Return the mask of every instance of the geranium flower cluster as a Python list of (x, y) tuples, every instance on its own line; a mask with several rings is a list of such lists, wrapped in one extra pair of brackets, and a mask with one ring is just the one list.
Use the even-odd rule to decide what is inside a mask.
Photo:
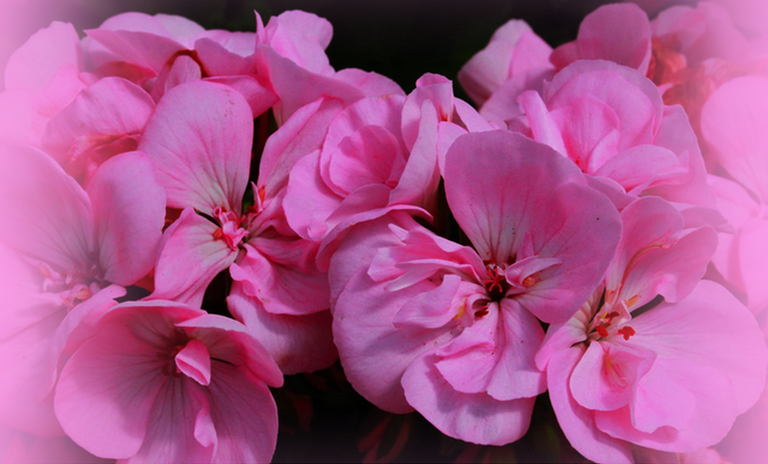
[(765, 409), (768, 248), (768, 46), (741, 34), (722, 7), (706, 3), (664, 10), (653, 21), (635, 4), (606, 5), (585, 17), (575, 40), (553, 49), (521, 20), (510, 21), (459, 71), (459, 80), (478, 108), (454, 96), (450, 79), (425, 73), (409, 94), (383, 75), (354, 69), (334, 70), (325, 53), (333, 31), (327, 20), (301, 11), (286, 12), (264, 23), (257, 13), (254, 33), (207, 30), (182, 17), (125, 12), (80, 36), (70, 24), (56, 22), (32, 36), (8, 61), (0, 103), (0, 315), (0, 420), (6, 459), (40, 459), (28, 437), (37, 437), (43, 448), (60, 439), (75, 460), (89, 456), (138, 462), (269, 462), (279, 433), (277, 410), (270, 388), (280, 388), (284, 376), (324, 369), (339, 359), (350, 384), (369, 402), (392, 413), (418, 412), (447, 436), (477, 444), (502, 446), (526, 435), (537, 396), (547, 393), (561, 430), (576, 450), (591, 461), (611, 463), (718, 456), (712, 449), (752, 406)]

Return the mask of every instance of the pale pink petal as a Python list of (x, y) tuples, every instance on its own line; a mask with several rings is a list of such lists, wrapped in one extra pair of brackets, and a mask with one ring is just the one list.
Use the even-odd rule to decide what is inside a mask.
[(636, 70), (608, 61), (594, 60), (581, 60), (568, 66), (556, 74), (551, 83), (544, 88), (543, 98), (550, 110), (568, 105), (575, 98), (585, 95), (589, 95), (602, 101), (615, 111), (622, 124), (621, 139), (618, 148), (623, 149), (637, 144), (652, 143), (654, 134), (657, 132), (663, 116), (664, 108), (660, 92), (654, 83)]
[(144, 276), (152, 269), (158, 254), (165, 213), (165, 190), (157, 183), (154, 165), (150, 158), (141, 152), (132, 152), (119, 155), (106, 162), (99, 168), (89, 184), (88, 191), (93, 206), (95, 225), (95, 238), (98, 244), (99, 262), (105, 280), (125, 286), (131, 285)]
[(678, 156), (680, 167), (685, 168), (687, 172), (668, 183), (652, 186), (645, 191), (645, 195), (656, 195), (666, 199), (671, 202), (677, 202), (708, 207), (714, 207), (714, 201), (707, 182), (707, 173), (697, 137), (692, 128), (685, 110), (680, 106), (665, 106), (662, 120), (654, 141), (654, 145), (669, 149)]
[(458, 392), (442, 377), (435, 365), (439, 357), (427, 354), (412, 361), (403, 375), (402, 383), (408, 403), (418, 411), (442, 432), (451, 437), (478, 444), (493, 445), (502, 445), (518, 440), (528, 431), (534, 402), (534, 397), (509, 401), (499, 401), (484, 393), (471, 394)]
[(61, 434), (61, 427), (53, 413), (53, 396), (48, 394), (46, 381), (50, 378), (49, 366), (50, 340), (65, 314), (65, 311), (57, 311), (33, 323), (0, 341), (0, 365), (3, 375), (0, 379), (0, 422), (36, 434), (55, 436)]
[(200, 306), (207, 287), (216, 275), (230, 266), (237, 258), (237, 251), (230, 248), (225, 241), (213, 238), (217, 227), (214, 223), (196, 213), (191, 209), (186, 209), (175, 223), (165, 231), (164, 244), (157, 261), (155, 272), (155, 289), (151, 297), (157, 299), (167, 299), (187, 302), (194, 306)]
[(30, 37), (8, 60), (5, 70), (5, 89), (27, 89), (35, 91), (39, 91), (54, 78), (60, 67), (64, 65), (72, 65), (78, 70), (83, 69), (83, 58), (79, 38), (72, 24), (55, 21), (47, 28), (42, 29)]
[(705, 139), (714, 149), (718, 156), (718, 161), (735, 179), (758, 196), (764, 204), (768, 204), (768, 137), (764, 129), (768, 124), (768, 110), (763, 102), (768, 101), (768, 78), (755, 76), (734, 79), (724, 84), (712, 94), (702, 109), (701, 120), (701, 129)]
[(241, 94), (249, 104), (254, 118), (262, 115), (274, 105), (278, 102), (278, 98), (273, 91), (268, 88), (258, 80), (249, 75), (239, 75), (235, 76), (231, 76), (209, 77), (204, 79), (205, 81), (223, 84), (233, 88)]
[(146, 127), (139, 149), (149, 155), (157, 165), (159, 183), (168, 191), (168, 206), (176, 208), (193, 207), (210, 215), (217, 206), (239, 213), (248, 178), (253, 129), (252, 114), (247, 102), (233, 89), (220, 84), (198, 81), (176, 87), (165, 95)]
[(747, 306), (754, 311), (757, 312), (768, 306), (768, 289), (765, 284), (768, 273), (768, 234), (768, 219), (754, 219), (745, 223), (737, 235), (739, 257), (739, 261), (747, 295)]
[(201, 64), (204, 68), (208, 76), (215, 76), (242, 75), (251, 74), (255, 69), (255, 64), (251, 56), (255, 51), (255, 37), (253, 33), (229, 32), (224, 36), (225, 31), (209, 31), (194, 42), (194, 49)]
[(182, 376), (181, 378), (166, 379), (159, 391), (147, 422), (147, 430), (143, 444), (136, 454), (130, 458), (128, 462), (210, 462), (216, 449), (216, 431), (210, 419), (210, 405), (205, 393), (193, 380)]
[(431, 206), (434, 201), (440, 179), (440, 173), (438, 163), (438, 124), (436, 112), (429, 102), (425, 102), (422, 106), (417, 138), (397, 183), (390, 196), (389, 204), (405, 204), (420, 205), (432, 210)]

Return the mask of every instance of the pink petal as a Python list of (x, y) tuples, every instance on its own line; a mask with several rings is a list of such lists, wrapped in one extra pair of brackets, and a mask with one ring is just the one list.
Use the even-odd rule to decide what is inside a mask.
[(154, 109), (155, 105), (150, 96), (140, 87), (124, 79), (110, 77), (102, 79), (80, 93), (73, 103), (59, 113), (48, 124), (43, 142), (45, 149), (55, 154), (60, 161), (65, 161), (67, 155), (79, 155), (71, 152), (76, 141), (81, 144), (90, 139), (95, 141), (106, 136), (116, 136), (141, 133)]
[(214, 223), (197, 214), (191, 209), (185, 209), (180, 217), (165, 233), (165, 242), (158, 257), (155, 272), (155, 289), (151, 297), (155, 299), (168, 299), (190, 303), (193, 306), (200, 307), (206, 288), (218, 273), (228, 268), (236, 259), (237, 251), (230, 248), (225, 241), (213, 238), (217, 227)]
[(174, 39), (148, 32), (129, 30), (109, 30), (102, 27), (85, 31), (88, 36), (106, 48), (120, 60), (155, 72), (159, 74), (163, 69), (169, 59), (179, 52), (185, 50), (185, 47)]
[(328, 367), (339, 357), (332, 339), (330, 311), (324, 311), (298, 316), (283, 314), (274, 314), (266, 311), (260, 301), (247, 295), (243, 292), (239, 283), (235, 282), (227, 300), (228, 308), (235, 318), (243, 322), (250, 332), (264, 347), (277, 364), (282, 372), (287, 375), (310, 372)]
[(498, 401), (484, 393), (469, 394), (457, 392), (440, 374), (435, 365), (438, 359), (435, 355), (426, 354), (413, 361), (403, 375), (402, 384), (408, 402), (442, 432), (451, 437), (478, 444), (493, 445), (503, 445), (514, 441), (522, 437), (528, 429), (532, 413), (534, 398), (506, 401)]
[(217, 362), (209, 389), (209, 399), (211, 410), (211, 419), (215, 427), (217, 439), (216, 454), (212, 462), (224, 463), (239, 462), (270, 462), (276, 446), (278, 427), (277, 407), (269, 389), (259, 378), (236, 367)]
[(256, 237), (245, 246), (246, 252), (230, 269), (233, 279), (241, 283), (244, 294), (260, 300), (265, 310), (273, 314), (305, 315), (329, 308), (329, 292), (326, 274), (319, 271), (306, 261), (312, 260), (313, 243), (301, 240), (275, 240)]
[(146, 127), (139, 149), (149, 155), (157, 165), (159, 183), (168, 191), (168, 206), (176, 208), (192, 207), (209, 214), (217, 207), (224, 207), (229, 211), (240, 212), (243, 195), (247, 187), (253, 129), (252, 114), (248, 105), (239, 93), (223, 85), (200, 81), (177, 86), (165, 95)]
[(549, 56), (552, 50), (549, 46), (533, 32), (528, 24), (521, 20), (511, 20), (499, 28), (494, 34), (487, 47), (471, 58), (462, 68), (459, 73), (458, 78), (463, 88), (474, 102), (481, 106), (507, 80), (516, 76), (523, 74), (532, 69), (550, 67)]
[(105, 163), (97, 170), (88, 187), (88, 192), (92, 202), (96, 227), (95, 237), (99, 247), (99, 263), (106, 280), (125, 286), (131, 285), (144, 276), (152, 269), (158, 254), (165, 214), (165, 190), (157, 183), (154, 165), (149, 157), (139, 152), (120, 154)]
[(642, 74), (633, 69), (625, 67), (609, 61), (581, 60), (568, 66), (555, 75), (550, 85), (546, 86), (543, 98), (550, 110), (568, 105), (575, 98), (585, 95), (590, 95), (607, 104), (617, 115), (622, 126), (619, 148), (624, 149), (638, 144), (651, 143), (653, 135), (657, 132), (663, 116), (664, 107), (660, 93), (656, 85)]
[(579, 405), (573, 397), (570, 390), (570, 379), (574, 369), (584, 353), (582, 348), (573, 347), (554, 352), (547, 367), (547, 381), (550, 399), (559, 424), (563, 432), (570, 443), (576, 450), (588, 459), (598, 462), (606, 462), (632, 464), (633, 460), (629, 444), (608, 435), (597, 428), (594, 421), (593, 412)]
[(137, 454), (147, 433), (148, 421), (152, 412), (164, 409), (153, 406), (167, 378), (162, 373), (163, 361), (157, 358), (157, 349), (144, 336), (133, 332), (131, 327), (141, 323), (137, 319), (128, 324), (111, 324), (99, 331), (97, 335), (84, 343), (78, 351), (66, 364), (56, 389), (55, 406), (57, 416), (68, 435), (78, 444), (97, 456), (117, 458), (127, 458)]
[(655, 359), (655, 352), (638, 349), (633, 349), (609, 343), (592, 342), (575, 367), (570, 379), (569, 385), (572, 396), (580, 406), (591, 410), (606, 411), (617, 409), (629, 403), (632, 399), (637, 382), (646, 374), (653, 364)]
[[(630, 310), (638, 308), (660, 294), (669, 302), (679, 301), (692, 291), (704, 274), (708, 263), (717, 245), (716, 231), (708, 227), (683, 232), (683, 216), (667, 202), (655, 197), (646, 197), (637, 200), (625, 208), (622, 214), (624, 229), (618, 250), (607, 272), (606, 284), (609, 292), (620, 292), (621, 298), (632, 301), (626, 303)], [(608, 295), (608, 301), (613, 304), (612, 296)]]
[(267, 76), (275, 92), (281, 99), (280, 103), (274, 108), (277, 121), (280, 126), (299, 108), (318, 99), (323, 96), (340, 99), (347, 105), (366, 96), (361, 90), (341, 80), (308, 71), (289, 59), (280, 56), (275, 50), (262, 45), (257, 47), (256, 54), (259, 65), (258, 74)]
[(0, 163), (5, 167), (0, 173), (0, 215), (6, 225), (0, 232), (0, 238), (8, 245), (23, 253), (66, 271), (75, 271), (79, 266), (90, 262), (90, 254), (93, 247), (93, 218), (90, 201), (84, 190), (45, 153), (30, 147), (7, 147), (0, 152)]
[(330, 43), (333, 31), (330, 22), (314, 14), (297, 10), (285, 12), (270, 19), (265, 29), (270, 45), (278, 54), (291, 60), (303, 68), (313, 73), (322, 74), (330, 74), (334, 71), (330, 66), (324, 51)]
[(175, 358), (175, 362), (178, 369), (184, 374), (201, 385), (208, 386), (211, 380), (211, 358), (207, 348), (201, 341), (192, 339), (188, 342), (184, 348), (179, 351)]
[(585, 17), (580, 24), (574, 51), (569, 43), (567, 48), (558, 48), (553, 51), (551, 60), (559, 69), (578, 59), (598, 59), (609, 60), (636, 69), (645, 75), (651, 58), (651, 27), (647, 14), (634, 4), (614, 4), (601, 6)]
[[(432, 350), (452, 337), (446, 328), (428, 330), (418, 327), (397, 328), (391, 323), (404, 304), (421, 293), (434, 289), (436, 285), (425, 280), (400, 291), (386, 290), (387, 281), (375, 282), (367, 274), (371, 261), (371, 255), (378, 249), (399, 244), (397, 237), (387, 226), (393, 221), (386, 217), (362, 225), (352, 230), (333, 258), (331, 273), (331, 282), (343, 282), (343, 289), (335, 298), (333, 331), (341, 362), (346, 374), (356, 391), (381, 408), (393, 412), (402, 413), (412, 411), (411, 406), (406, 402), (400, 382), (403, 373), (410, 363), (422, 354)], [(414, 221), (408, 217), (411, 228), (415, 226)]]
[(320, 175), (320, 152), (317, 151), (298, 160), (291, 172), (288, 183), (286, 196), (283, 203), (287, 220), (291, 227), (302, 238), (314, 240), (320, 240), (328, 233), (329, 227), (325, 220), (341, 205), (342, 199), (327, 186)]
[(757, 195), (764, 204), (768, 203), (768, 139), (763, 129), (768, 125), (768, 112), (764, 104), (768, 97), (768, 78), (754, 76), (732, 79), (714, 92), (702, 109), (701, 120), (701, 129), (705, 139), (714, 149), (717, 155), (717, 159), (732, 176), (743, 185)]
[(275, 132), (267, 140), (260, 160), (259, 171), (259, 184), (264, 186), (268, 197), (273, 195), (287, 183), (290, 171), (302, 157), (320, 148), (325, 138), (328, 126), (341, 109), (341, 104), (337, 100), (322, 98), (299, 109)]
[(72, 65), (78, 70), (83, 69), (83, 58), (79, 38), (72, 24), (55, 21), (47, 28), (42, 29), (30, 37), (8, 60), (5, 71), (5, 89), (27, 89), (35, 91), (39, 91), (54, 78), (60, 67), (64, 65)]

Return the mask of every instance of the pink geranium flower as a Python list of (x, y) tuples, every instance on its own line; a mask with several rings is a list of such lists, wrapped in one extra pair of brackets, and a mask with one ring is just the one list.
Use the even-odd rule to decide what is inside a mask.
[[(261, 159), (265, 166), (252, 190), (254, 204), (244, 209), (243, 204), (250, 172), (253, 119), (247, 103), (237, 92), (220, 84), (197, 81), (178, 86), (164, 96), (148, 125), (139, 148), (156, 161), (160, 183), (168, 190), (168, 207), (183, 210), (179, 219), (166, 230), (164, 245), (157, 262), (153, 298), (171, 299), (199, 306), (209, 284), (217, 274), (228, 269), (235, 283), (230, 308), (233, 314), (258, 334), (258, 338), (286, 372), (310, 371), (328, 366), (337, 357), (331, 339), (327, 276), (316, 268), (314, 261), (317, 245), (298, 236), (288, 227), (281, 206), (288, 169), (271, 155)], [(294, 332), (289, 329), (295, 324), (304, 328)]]
[(75, 442), (96, 456), (129, 460), (133, 462), (270, 462), (277, 440), (277, 408), (268, 387), (282, 386), (282, 375), (272, 359), (239, 322), (166, 300), (120, 304), (113, 308), (98, 321), (95, 335), (82, 344), (65, 366), (56, 390), (55, 409), (63, 428)]
[(334, 335), (345, 372), (357, 391), (383, 409), (401, 413), (416, 409), (445, 434), (471, 442), (500, 445), (520, 438), (527, 429), (535, 397), (544, 391), (544, 377), (532, 360), (544, 336), (537, 317), (549, 322), (565, 320), (594, 289), (610, 259), (619, 234), (618, 215), (606, 197), (586, 186), (582, 174), (553, 150), (516, 134), (499, 131), (460, 136), (446, 155), (445, 186), (449, 206), (474, 249), (438, 237), (400, 212), (353, 229), (332, 259), (330, 273), (335, 304)]
[[(761, 332), (750, 312), (724, 288), (712, 282), (700, 281), (716, 243), (715, 231), (709, 227), (685, 230), (683, 217), (670, 205), (657, 198), (642, 198), (622, 210), (624, 230), (616, 255), (608, 269), (604, 284), (568, 322), (550, 325), (546, 340), (537, 356), (537, 366), (546, 370), (549, 395), (560, 426), (572, 445), (587, 458), (599, 462), (633, 462), (631, 444), (672, 453), (692, 453), (721, 440), (733, 424), (736, 417), (754, 405), (764, 386), (768, 353)], [(658, 294), (665, 300), (657, 305), (653, 300)]]
[(0, 416), (4, 423), (45, 436), (61, 432), (52, 413), (50, 392), (57, 376), (60, 355), (74, 347), (91, 321), (126, 293), (124, 287), (133, 285), (151, 271), (158, 252), (164, 213), (165, 193), (157, 182), (151, 160), (138, 153), (125, 153), (106, 162), (84, 190), (47, 155), (33, 148), (6, 148), (0, 157), (4, 169), (0, 175), (0, 214), (4, 221), (0, 228), (0, 283), (4, 302), (0, 307), (4, 321), (0, 336), (0, 367), (4, 373), (0, 380)]
[(681, 210), (696, 206), (713, 210), (713, 200), (706, 181), (706, 173), (698, 143), (682, 108), (664, 106), (658, 87), (636, 70), (607, 61), (580, 60), (561, 70), (545, 88), (542, 94), (529, 90), (520, 96), (519, 101), (525, 112), (525, 120), (534, 139), (551, 146), (574, 162), (584, 173), (588, 174), (592, 185), (609, 195), (620, 208), (639, 196), (654, 195), (681, 204)]

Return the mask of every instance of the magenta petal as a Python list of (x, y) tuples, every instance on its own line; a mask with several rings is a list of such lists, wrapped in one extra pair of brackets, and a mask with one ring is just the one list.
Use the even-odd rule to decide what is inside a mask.
[(211, 358), (207, 348), (202, 342), (193, 339), (188, 342), (175, 357), (175, 362), (178, 369), (184, 374), (204, 386), (210, 385), (211, 377)]
[(119, 155), (104, 163), (97, 171), (88, 186), (88, 192), (93, 206), (95, 225), (95, 237), (99, 247), (99, 264), (104, 273), (105, 280), (125, 286), (130, 285), (146, 275), (153, 267), (158, 254), (165, 213), (165, 191), (157, 182), (155, 168), (150, 158), (142, 153), (134, 152)]
[(181, 216), (165, 233), (165, 243), (158, 258), (155, 271), (155, 290), (151, 297), (157, 299), (167, 299), (186, 302), (199, 307), (202, 301), (205, 290), (216, 275), (230, 266), (237, 258), (237, 250), (232, 250), (224, 240), (215, 239), (214, 234), (218, 227), (210, 221), (197, 214), (191, 209), (185, 209)]
[(253, 131), (252, 113), (247, 103), (239, 93), (227, 86), (201, 81), (197, 81), (175, 87), (164, 96), (146, 127), (139, 149), (149, 155), (157, 166), (159, 183), (168, 191), (168, 206), (179, 208), (192, 207), (210, 215), (216, 207), (224, 207), (229, 211), (240, 212), (243, 195), (247, 186), (250, 162)]
[(408, 403), (446, 435), (469, 442), (488, 445), (503, 445), (514, 441), (522, 437), (528, 429), (532, 413), (534, 398), (530, 398), (508, 401), (499, 401), (484, 393), (469, 394), (457, 392), (440, 374), (435, 365), (439, 357), (427, 354), (416, 359), (409, 365), (402, 378), (402, 383)]

